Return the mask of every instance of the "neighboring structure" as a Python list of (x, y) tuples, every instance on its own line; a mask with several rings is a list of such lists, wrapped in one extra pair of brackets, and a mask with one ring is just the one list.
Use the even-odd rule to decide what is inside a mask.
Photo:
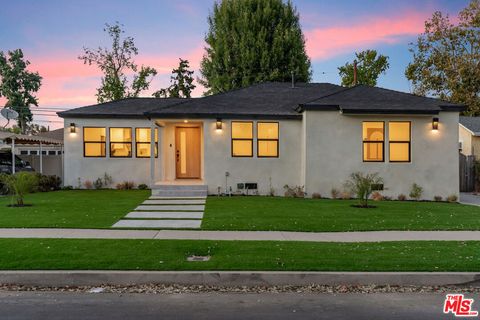
[(459, 116), (459, 148), (461, 153), (467, 156), (473, 155), (476, 159), (480, 159), (480, 117), (473, 117)]
[(399, 193), (408, 194), (414, 182), (424, 187), (424, 199), (432, 199), (434, 195), (445, 196), (459, 193), (458, 174), (458, 116), (464, 107), (443, 101), (385, 89), (360, 85), (348, 88), (326, 83), (296, 84), (294, 88), (288, 83), (265, 83), (202, 98), (180, 99), (134, 98), (79, 108), (58, 113), (65, 121), (65, 184), (76, 186), (79, 181), (93, 181), (107, 173), (112, 176), (115, 182), (130, 181), (137, 183), (149, 183), (154, 187), (170, 184), (206, 184), (210, 194), (256, 188), (260, 194), (283, 194), (285, 185), (304, 186), (308, 196), (316, 192), (328, 197), (332, 188), (340, 189), (353, 171), (378, 172), (384, 179), (384, 195), (396, 197)]

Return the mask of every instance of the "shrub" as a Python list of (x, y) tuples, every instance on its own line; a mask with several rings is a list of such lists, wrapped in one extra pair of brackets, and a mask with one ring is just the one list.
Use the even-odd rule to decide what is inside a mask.
[(73, 190), (73, 186), (67, 185), (69, 186), (63, 186), (62, 189), (63, 190), (67, 191), (72, 190)]
[(116, 188), (120, 190), (130, 190), (134, 188), (135, 186), (134, 182), (129, 181), (125, 181), (116, 185)]
[(434, 201), (439, 202), (441, 202), (443, 200), (442, 196), (434, 196)]
[(103, 178), (98, 178), (93, 184), (96, 190), (97, 189), (101, 189), (103, 187), (104, 183), (105, 182), (101, 179)]
[(145, 184), (139, 184), (138, 187), (138, 189), (143, 190), (149, 189), (147, 188), (149, 187)]
[(380, 201), (384, 200), (385, 197), (380, 193), (380, 192), (377, 191), (373, 192), (371, 196), (372, 200), (376, 201)]
[(390, 196), (383, 196), (383, 200), (386, 201), (391, 201), (392, 199), (392, 197)]
[(38, 185), (38, 177), (35, 173), (27, 172), (18, 172), (12, 175), (1, 175), (2, 183), (7, 187), (8, 193), (12, 195), (12, 203), (14, 199), (17, 206), (24, 206), (24, 198), (26, 194), (33, 192)]
[(407, 200), (407, 196), (403, 194), (399, 194), (397, 198), (399, 201), (403, 201)]
[(345, 183), (345, 187), (349, 190), (354, 194), (355, 194), (359, 202), (360, 207), (368, 208), (368, 199), (373, 190), (371, 189), (373, 185), (383, 184), (383, 179), (376, 173), (366, 174), (359, 172), (355, 172), (350, 175), (350, 179)]
[(304, 188), (303, 186), (295, 186), (291, 187), (287, 185), (284, 186), (285, 191), (284, 196), (285, 194), (285, 197), (304, 198), (305, 195)]
[(338, 189), (334, 188), (332, 188), (331, 191), (331, 198), (334, 199), (338, 199), (340, 195), (340, 191)]
[(113, 179), (112, 178), (109, 174), (105, 173), (103, 179), (103, 185), (104, 187), (108, 187), (113, 183)]
[(412, 186), (409, 196), (413, 199), (419, 201), (423, 193), (423, 188), (415, 183)]
[(93, 188), (93, 184), (90, 180), (86, 180), (84, 183), (84, 187), (87, 189), (91, 189)]
[(341, 194), (341, 199), (346, 200), (348, 200), (352, 198), (352, 196), (351, 192), (347, 191), (343, 191)]
[(46, 192), (60, 190), (61, 188), (61, 178), (57, 176), (53, 175), (47, 175), (37, 174), (38, 183), (37, 190), (41, 192)]
[(316, 192), (312, 194), (312, 198), (315, 199), (321, 199), (321, 194)]
[(447, 197), (447, 201), (452, 203), (457, 202), (458, 198), (457, 195), (453, 194)]

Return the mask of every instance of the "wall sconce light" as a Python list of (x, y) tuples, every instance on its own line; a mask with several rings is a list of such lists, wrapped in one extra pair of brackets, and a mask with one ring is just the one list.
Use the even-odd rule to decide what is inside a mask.
[(188, 120), (183, 120), (184, 123), (188, 123)]
[(439, 119), (438, 117), (434, 117), (432, 120), (432, 130), (437, 131), (438, 129)]
[(70, 123), (70, 133), (75, 133), (76, 131), (76, 127), (75, 123)]
[(222, 130), (222, 123), (221, 119), (217, 119), (216, 122), (216, 130)]

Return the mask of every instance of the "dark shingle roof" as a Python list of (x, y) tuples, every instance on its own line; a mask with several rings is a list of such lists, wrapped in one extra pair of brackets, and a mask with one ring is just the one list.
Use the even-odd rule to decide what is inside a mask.
[(474, 135), (480, 135), (480, 117), (474, 117), (460, 116), (459, 119), (459, 123), (465, 127), (472, 132), (473, 132)]
[(58, 140), (64, 140), (64, 128), (59, 128), (61, 129), (51, 130), (53, 131), (42, 132), (38, 133), (38, 136), (45, 137)]
[(184, 102), (188, 99), (170, 98), (150, 98), (143, 97), (139, 98), (130, 98), (114, 101), (93, 105), (73, 109), (57, 113), (61, 117), (105, 117), (112, 118), (110, 117), (129, 118), (145, 118), (145, 113), (153, 109), (159, 109), (183, 102)]
[(303, 108), (312, 108), (320, 110), (325, 109), (338, 109), (345, 113), (363, 113), (398, 114), (436, 114), (440, 111), (463, 111), (465, 106), (440, 100), (392, 90), (364, 85), (359, 85), (354, 87), (344, 89), (336, 93), (309, 102), (302, 105)]

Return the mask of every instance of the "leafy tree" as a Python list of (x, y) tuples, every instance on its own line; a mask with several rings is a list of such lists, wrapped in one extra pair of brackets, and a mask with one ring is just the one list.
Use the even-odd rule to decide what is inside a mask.
[(425, 23), (425, 32), (419, 36), (416, 43), (411, 45), (410, 51), (413, 55), (413, 60), (406, 68), (405, 75), (412, 83), (414, 93), (421, 95), (431, 95), (451, 102), (464, 104), (468, 106), (467, 115), (480, 115), (480, 0), (472, 0), (469, 5), (460, 12), (457, 19), (458, 23), (452, 23), (448, 15), (437, 12)]
[(38, 101), (35, 93), (40, 89), (42, 77), (36, 72), (31, 72), (26, 69), (30, 62), (24, 59), (24, 55), (21, 49), (17, 49), (6, 54), (0, 51), (0, 97), (4, 97), (8, 100), (5, 107), (13, 109), (19, 113), (19, 117), (16, 121), (24, 134), (26, 125), (34, 119), (30, 109), (30, 105), (38, 106)]
[[(357, 84), (363, 84), (371, 86), (376, 86), (378, 77), (382, 74), (385, 74), (387, 69), (389, 68), (388, 56), (378, 55), (376, 50), (366, 50), (359, 53), (355, 53), (357, 62)], [(342, 78), (342, 86), (354, 86), (354, 63), (347, 63), (343, 66), (338, 68), (340, 77)]]
[[(7, 187), (8, 193), (12, 195), (12, 205), (20, 207), (24, 206), (24, 199), (26, 194), (33, 192), (35, 188), (38, 184), (38, 178), (35, 173), (22, 171), (14, 174), (2, 174), (0, 177), (0, 181)], [(14, 204), (13, 202), (17, 202)]]
[(172, 75), (170, 80), (171, 84), (168, 88), (161, 89), (152, 95), (158, 98), (163, 97), (186, 98), (190, 98), (192, 92), (196, 86), (193, 83), (194, 80), (193, 75), (193, 71), (189, 70), (189, 61), (179, 58), (180, 61), (178, 67), (172, 70)]
[[(122, 38), (123, 31), (122, 26), (118, 22), (113, 25), (106, 24), (104, 31), (107, 32), (112, 41), (112, 45), (110, 49), (105, 47), (100, 47), (96, 49), (92, 49), (84, 47), (84, 54), (77, 57), (89, 65), (95, 64), (104, 74), (101, 80), (101, 86), (97, 90), (97, 100), (99, 103), (122, 99), (129, 97), (136, 97), (143, 91), (148, 89), (152, 78), (158, 73), (154, 68), (142, 65), (138, 71), (138, 65), (134, 62), (133, 57), (138, 55), (138, 50), (134, 43), (134, 39), (131, 37)], [(133, 78), (130, 85), (126, 75), (130, 70), (136, 73)]]
[(213, 94), (247, 86), (255, 83), (267, 81), (290, 81), (292, 71), (297, 81), (308, 82), (311, 78), (311, 67), (310, 60), (305, 51), (305, 43), (299, 20), (299, 13), (289, 0), (286, 4), (281, 0), (224, 0), (219, 3), (214, 3), (213, 10), (208, 18), (209, 30), (205, 38), (206, 44), (206, 51), (201, 63), (201, 70), (202, 78), (198, 81), (207, 88), (206, 94)]
[(350, 175), (350, 179), (345, 184), (345, 188), (354, 194), (355, 194), (358, 200), (361, 207), (368, 208), (368, 199), (371, 194), (374, 190), (374, 186), (383, 183), (383, 179), (376, 173), (365, 174), (360, 172), (355, 172)]

